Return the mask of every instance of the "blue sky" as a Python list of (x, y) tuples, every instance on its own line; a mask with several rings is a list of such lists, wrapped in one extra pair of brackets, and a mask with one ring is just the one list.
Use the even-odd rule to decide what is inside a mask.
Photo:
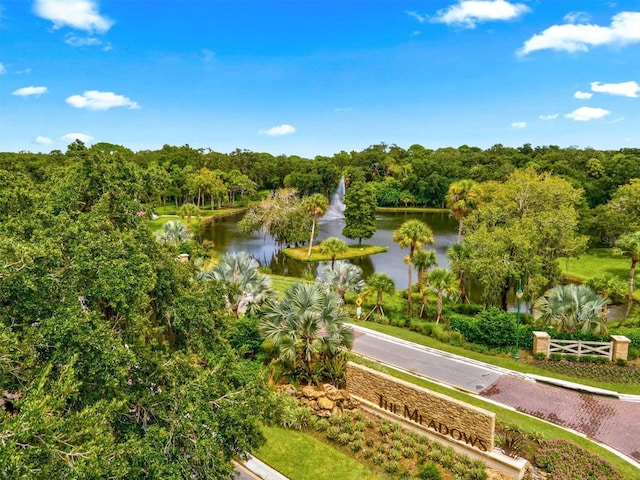
[(488, 148), (496, 143), (516, 147), (524, 144), (606, 149), (640, 146), (640, 1), (561, 0), (368, 0), (245, 0), (0, 0), (0, 151), (61, 151), (77, 137), (88, 143), (105, 142), (123, 145), (135, 150), (160, 149), (164, 144), (185, 145), (228, 153), (236, 148), (309, 157), (363, 149), (380, 141), (406, 148), (416, 143), (429, 148), (466, 145)]

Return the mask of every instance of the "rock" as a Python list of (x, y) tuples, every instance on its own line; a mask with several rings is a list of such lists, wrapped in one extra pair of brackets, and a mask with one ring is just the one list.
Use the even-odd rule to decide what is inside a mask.
[(302, 388), (302, 394), (307, 398), (318, 398), (324, 396), (324, 393), (318, 390), (314, 387), (310, 385), (309, 385)]
[(322, 397), (318, 398), (317, 402), (320, 408), (324, 410), (331, 410), (335, 407), (335, 403), (329, 399), (325, 397)]

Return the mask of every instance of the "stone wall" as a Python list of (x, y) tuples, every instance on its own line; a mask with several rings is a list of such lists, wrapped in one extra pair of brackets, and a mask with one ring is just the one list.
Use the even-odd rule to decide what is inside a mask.
[(435, 433), (451, 441), (459, 442), (482, 452), (491, 452), (494, 447), (495, 423), (495, 414), (464, 403), (354, 363), (350, 362), (347, 367), (347, 388), (351, 394), (360, 400), (411, 423), (431, 433)]

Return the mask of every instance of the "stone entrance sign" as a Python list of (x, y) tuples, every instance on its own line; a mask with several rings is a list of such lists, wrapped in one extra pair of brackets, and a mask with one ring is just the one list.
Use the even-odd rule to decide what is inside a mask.
[(363, 366), (350, 362), (346, 368), (347, 388), (351, 394), (360, 400), (389, 414), (410, 422), (427, 431), (443, 437), (447, 440), (457, 442), (482, 452), (491, 452), (494, 447), (495, 423), (495, 414), (390, 376)]

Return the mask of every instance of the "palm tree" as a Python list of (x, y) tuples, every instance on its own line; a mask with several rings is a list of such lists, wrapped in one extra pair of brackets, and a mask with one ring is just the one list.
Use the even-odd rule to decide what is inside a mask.
[(392, 240), (399, 244), (400, 248), (404, 248), (409, 247), (409, 255), (405, 257), (405, 261), (408, 265), (408, 313), (407, 324), (412, 316), (412, 271), (413, 257), (416, 250), (420, 250), (425, 243), (434, 244), (434, 237), (431, 228), (425, 223), (419, 220), (413, 219), (405, 222), (393, 233)]
[(451, 210), (452, 215), (458, 220), (458, 229), (457, 244), (461, 242), (463, 227), (463, 219), (477, 206), (480, 201), (481, 194), (479, 185), (472, 180), (466, 179), (451, 183), (445, 198), (447, 207)]
[(322, 242), (319, 246), (319, 251), (323, 254), (330, 255), (331, 261), (331, 269), (335, 268), (334, 267), (335, 261), (337, 255), (344, 253), (348, 251), (348, 247), (346, 243), (342, 240), (336, 237), (329, 237)]
[(366, 282), (369, 289), (375, 291), (377, 295), (376, 298), (376, 305), (372, 311), (365, 317), (365, 320), (374, 312), (378, 311), (381, 315), (386, 316), (382, 307), (383, 293), (393, 294), (395, 291), (395, 282), (391, 277), (384, 273), (374, 273), (368, 277)]
[(636, 232), (624, 235), (625, 236), (620, 237), (616, 243), (616, 247), (622, 251), (631, 254), (631, 265), (628, 280), (628, 295), (627, 306), (625, 316), (628, 317), (633, 301), (633, 294), (635, 271), (637, 263), (640, 259), (640, 231), (636, 231)]
[(534, 309), (537, 318), (542, 320), (547, 325), (554, 325), (561, 331), (574, 332), (579, 330), (585, 333), (604, 334), (606, 330), (606, 324), (604, 316), (604, 306), (611, 302), (596, 293), (589, 287), (584, 285), (567, 284), (569, 285), (559, 285), (549, 290), (535, 302)]
[(428, 298), (425, 288), (425, 281), (429, 268), (437, 265), (437, 261), (436, 252), (433, 250), (419, 250), (414, 252), (413, 261), (413, 265), (417, 270), (418, 284), (422, 299), (421, 311), (419, 315), (421, 318), (424, 314), (427, 306)]
[(436, 324), (438, 324), (442, 317), (443, 305), (443, 298), (457, 296), (459, 293), (459, 285), (457, 277), (453, 272), (443, 268), (434, 269), (428, 276), (427, 279), (428, 284), (436, 291), (437, 297), (437, 311)]
[(324, 270), (324, 284), (332, 290), (336, 291), (344, 302), (346, 291), (359, 292), (363, 290), (365, 282), (362, 278), (362, 268), (345, 261), (337, 260), (332, 268)]
[(178, 215), (182, 218), (186, 217), (187, 221), (187, 230), (191, 229), (190, 228), (190, 223), (192, 216), (200, 216), (200, 208), (192, 203), (185, 203), (179, 207), (177, 211)]
[(280, 361), (289, 366), (295, 371), (298, 364), (302, 363), (307, 379), (313, 379), (317, 364), (330, 359), (351, 347), (353, 340), (353, 330), (345, 325), (347, 316), (342, 307), (342, 301), (336, 293), (328, 290), (321, 283), (307, 283), (301, 282), (292, 284), (281, 301), (269, 303), (264, 309), (264, 315), (258, 326), (262, 335), (278, 349)]
[(468, 250), (465, 245), (456, 243), (449, 247), (446, 254), (449, 261), (449, 268), (457, 274), (460, 287), (460, 301), (464, 303), (468, 301), (465, 288), (468, 278), (464, 269), (464, 263), (468, 258)]
[(162, 243), (168, 243), (173, 246), (176, 246), (180, 243), (188, 241), (192, 236), (181, 222), (174, 220), (166, 222), (162, 227), (161, 230), (157, 232), (156, 239)]
[(225, 299), (228, 307), (233, 314), (237, 318), (248, 310), (252, 312), (258, 311), (263, 303), (269, 299), (273, 294), (270, 277), (259, 272), (259, 263), (245, 252), (238, 253), (228, 253), (223, 256), (218, 264), (210, 270), (204, 271), (198, 275), (198, 279), (205, 280), (216, 280), (225, 282), (226, 286)]
[(304, 202), (305, 209), (312, 218), (312, 229), (309, 242), (308, 255), (306, 256), (310, 257), (311, 253), (317, 220), (325, 214), (329, 206), (327, 198), (323, 194), (316, 193), (306, 198)]

